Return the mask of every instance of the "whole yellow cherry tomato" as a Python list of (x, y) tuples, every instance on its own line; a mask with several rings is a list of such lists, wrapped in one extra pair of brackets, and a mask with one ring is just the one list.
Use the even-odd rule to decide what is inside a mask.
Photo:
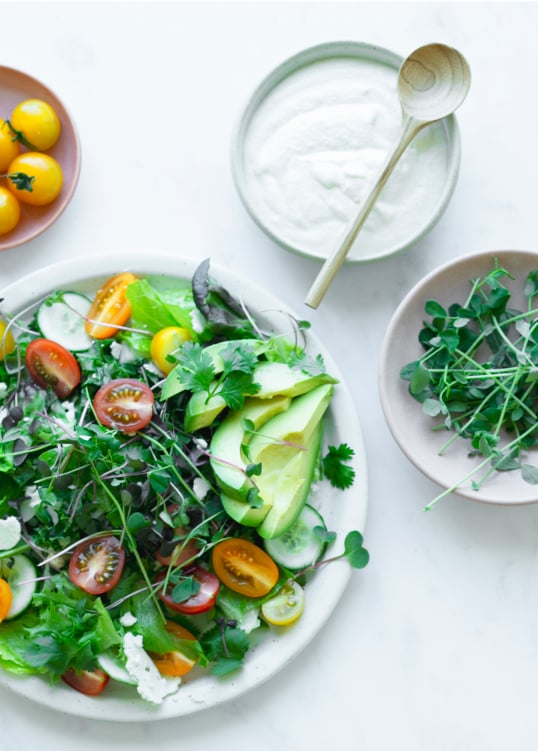
[(0, 119), (0, 172), (4, 172), (20, 152), (20, 147), (15, 135), (5, 120)]
[(26, 152), (21, 154), (12, 161), (8, 169), (9, 174), (23, 173), (33, 179), (31, 191), (18, 188), (14, 181), (8, 177), (8, 186), (17, 199), (24, 203), (34, 205), (46, 205), (56, 199), (60, 192), (63, 184), (63, 174), (59, 163), (49, 155), (38, 152)]
[(51, 148), (58, 140), (61, 130), (60, 120), (51, 105), (41, 99), (28, 99), (18, 104), (14, 109), (11, 116), (10, 122), (13, 129), (22, 135), (23, 139), (27, 141), (30, 148), (45, 151)]
[(183, 327), (171, 326), (162, 329), (153, 336), (150, 347), (150, 354), (153, 361), (162, 372), (167, 375), (175, 367), (175, 363), (167, 358), (180, 348), (184, 343), (192, 338), (190, 332)]
[(12, 353), (15, 349), (15, 341), (11, 333), (7, 328), (6, 322), (0, 319), (0, 360), (3, 360), (5, 356)]
[(12, 193), (7, 188), (0, 186), (0, 236), (8, 233), (15, 228), (19, 221), (21, 212), (19, 203)]

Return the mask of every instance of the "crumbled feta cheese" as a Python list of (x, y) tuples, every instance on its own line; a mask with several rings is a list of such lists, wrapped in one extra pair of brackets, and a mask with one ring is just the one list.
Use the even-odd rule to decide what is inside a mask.
[(154, 363), (150, 362), (145, 362), (142, 367), (147, 371), (155, 375), (162, 377), (163, 373), (162, 372)]
[(194, 435), (192, 439), (194, 443), (200, 450), (206, 450), (208, 447), (208, 442), (204, 439), (200, 437), (194, 437)]
[(65, 414), (65, 421), (69, 426), (74, 427), (76, 419), (75, 411), (75, 407), (73, 402), (64, 400), (61, 405)]
[(193, 482), (193, 492), (196, 497), (200, 501), (204, 499), (208, 492), (210, 488), (209, 484), (202, 478), (196, 477)]
[(36, 485), (26, 486), (25, 493), (25, 497), (20, 506), (21, 517), (24, 522), (27, 522), (35, 516), (35, 508), (40, 505), (41, 501)]
[(0, 521), (0, 550), (9, 550), (17, 544), (21, 538), (21, 525), (18, 519), (13, 516), (9, 516)]
[(110, 352), (111, 356), (118, 360), (122, 364), (128, 363), (132, 362), (136, 360), (138, 356), (129, 346), (124, 343), (113, 341), (110, 346)]
[(119, 620), (121, 625), (127, 628), (131, 627), (137, 622), (137, 618), (129, 611), (121, 616)]
[(123, 639), (123, 648), (126, 659), (126, 669), (131, 678), (136, 681), (138, 694), (145, 700), (155, 704), (161, 704), (167, 696), (177, 691), (181, 682), (180, 678), (164, 678), (159, 672), (152, 660), (144, 649), (142, 636), (127, 632)]

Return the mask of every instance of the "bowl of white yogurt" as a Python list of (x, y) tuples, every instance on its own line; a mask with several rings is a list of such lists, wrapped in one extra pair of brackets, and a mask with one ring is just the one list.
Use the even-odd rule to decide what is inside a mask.
[[(330, 42), (303, 50), (278, 66), (255, 89), (239, 119), (232, 140), (232, 174), (241, 200), (254, 221), (275, 241), (288, 250), (323, 260), (338, 246), (354, 218), (363, 199), (398, 137), (401, 115), (396, 81), (403, 57), (384, 48), (359, 42)], [(402, 251), (430, 231), (445, 210), (456, 184), (460, 161), (460, 138), (456, 120), (453, 115), (429, 126), (416, 136), (396, 166), (350, 251), (347, 260), (351, 262), (373, 261)]]

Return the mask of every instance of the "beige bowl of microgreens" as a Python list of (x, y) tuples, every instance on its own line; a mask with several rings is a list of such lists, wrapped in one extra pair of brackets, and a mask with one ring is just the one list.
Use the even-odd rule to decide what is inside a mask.
[(535, 503), (538, 499), (538, 296), (538, 283), (532, 279), (533, 272), (538, 275), (538, 252), (517, 250), (493, 250), (474, 253), (452, 261), (431, 272), (408, 293), (394, 313), (383, 342), (379, 364), (379, 386), (381, 403), (388, 426), (402, 451), (419, 470), (439, 486), (439, 494), (425, 501), (427, 510), (446, 500), (452, 493), (473, 500), (491, 504), (512, 505)]

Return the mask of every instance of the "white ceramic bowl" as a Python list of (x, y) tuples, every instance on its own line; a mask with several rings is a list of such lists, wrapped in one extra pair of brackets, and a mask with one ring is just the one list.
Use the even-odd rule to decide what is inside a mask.
[[(470, 443), (461, 437), (440, 457), (438, 451), (452, 434), (448, 430), (433, 431), (432, 426), (442, 420), (427, 416), (418, 402), (409, 394), (407, 381), (402, 380), (400, 373), (403, 366), (418, 359), (425, 351), (418, 341), (418, 334), (425, 319), (424, 306), (427, 300), (439, 301), (446, 309), (452, 302), (463, 304), (471, 288), (470, 280), (482, 277), (494, 267), (495, 259), (516, 278), (512, 281), (503, 277), (502, 283), (512, 292), (510, 307), (521, 310), (527, 306), (523, 291), (525, 280), (529, 272), (538, 268), (538, 252), (510, 250), (493, 250), (473, 254), (456, 259), (431, 272), (410, 291), (395, 311), (385, 336), (379, 361), (379, 385), (381, 402), (388, 425), (397, 443), (412, 463), (443, 490), (451, 488), (465, 478), (483, 459), (469, 456)], [(487, 503), (512, 505), (538, 502), (538, 486), (524, 482), (519, 469), (494, 473), (478, 490), (473, 489), (472, 482), (482, 476), (482, 471), (464, 481), (454, 492), (466, 498)], [(538, 466), (538, 448), (528, 452), (524, 462)]]
[[(401, 118), (397, 87), (397, 76), (403, 57), (389, 50), (365, 43), (344, 41), (327, 43), (306, 49), (283, 62), (258, 85), (244, 108), (232, 138), (232, 172), (239, 195), (247, 211), (264, 232), (287, 250), (322, 260), (336, 247), (357, 213), (360, 202), (386, 156), (395, 144)], [(429, 231), (444, 212), (456, 184), (460, 161), (460, 138), (455, 116), (451, 116), (428, 127), (414, 139), (390, 178), (347, 257), (348, 262), (370, 261), (394, 254), (408, 247)], [(371, 125), (360, 127), (362, 112), (371, 119)], [(315, 117), (315, 125), (305, 125), (305, 118)], [(315, 84), (311, 82), (312, 72), (317, 70)], [(282, 115), (284, 101), (290, 112)], [(412, 193), (411, 204), (404, 203)], [(304, 145), (315, 140), (315, 146)]]
[[(0, 670), (0, 682), (15, 691), (53, 709), (89, 718), (120, 721), (157, 720), (194, 713), (237, 697), (265, 681), (287, 666), (296, 654), (303, 650), (333, 613), (353, 571), (345, 560), (321, 568), (306, 587), (307, 601), (303, 616), (293, 627), (282, 631), (269, 631), (264, 639), (250, 652), (242, 670), (223, 680), (207, 674), (186, 681), (178, 693), (167, 698), (162, 705), (154, 706), (138, 698), (133, 688), (118, 684), (110, 685), (97, 701), (70, 689), (62, 683), (53, 686), (38, 678), (23, 678), (10, 675)], [(116, 273), (129, 270), (138, 275), (165, 275), (190, 280), (199, 262), (154, 252), (122, 254), (114, 253), (70, 260), (48, 266), (25, 277), (0, 291), (1, 311), (14, 313), (38, 302), (54, 290), (66, 289), (93, 294), (106, 279)], [(333, 359), (318, 339), (309, 333), (309, 351), (322, 354), (328, 370), (340, 380), (329, 410), (325, 438), (331, 443), (347, 442), (356, 452), (353, 463), (357, 478), (353, 487), (345, 491), (321, 490), (316, 494), (316, 502), (325, 517), (330, 529), (336, 532), (341, 553), (345, 534), (353, 529), (364, 530), (367, 507), (367, 475), (365, 454), (361, 430), (352, 399)], [(209, 274), (239, 299), (253, 312), (264, 311), (257, 319), (277, 332), (287, 325), (286, 306), (264, 290), (222, 268), (211, 265)], [(334, 502), (334, 492), (338, 492), (338, 503)]]

